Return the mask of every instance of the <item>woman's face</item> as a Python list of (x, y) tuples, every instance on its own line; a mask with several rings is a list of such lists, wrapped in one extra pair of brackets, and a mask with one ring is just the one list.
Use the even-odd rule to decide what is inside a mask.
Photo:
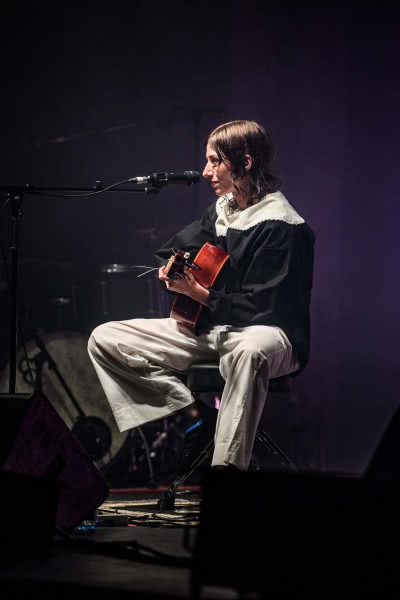
[(220, 161), (219, 156), (208, 143), (206, 153), (206, 165), (203, 171), (203, 176), (210, 181), (211, 186), (216, 194), (219, 197), (234, 191), (235, 189), (231, 171), (231, 166), (229, 161)]

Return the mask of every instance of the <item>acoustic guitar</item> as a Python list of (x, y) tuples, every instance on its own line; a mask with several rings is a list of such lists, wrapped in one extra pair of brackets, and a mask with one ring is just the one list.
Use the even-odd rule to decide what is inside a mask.
[[(192, 271), (195, 278), (201, 285), (207, 288), (211, 287), (229, 256), (224, 250), (211, 244), (206, 242), (199, 251), (192, 263), (189, 260), (191, 254), (180, 251), (170, 258), (166, 266), (166, 270), (165, 274), (172, 279), (176, 279), (184, 276), (184, 270), (186, 266)], [(176, 294), (169, 316), (193, 330), (196, 329), (201, 313), (203, 306), (202, 304), (183, 294)]]

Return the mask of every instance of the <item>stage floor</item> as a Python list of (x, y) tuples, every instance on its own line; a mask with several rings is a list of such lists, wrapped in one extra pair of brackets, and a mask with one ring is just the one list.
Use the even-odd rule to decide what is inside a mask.
[[(24, 501), (24, 515), (16, 515), (12, 505), (0, 514), (3, 518), (3, 531), (0, 523), (0, 591), (4, 599), (49, 598), (53, 599), (116, 600), (123, 598), (179, 600), (183, 599), (294, 598), (314, 599), (337, 598), (345, 594), (351, 597), (399, 597), (400, 589), (398, 578), (399, 486), (393, 483), (332, 474), (244, 473), (211, 470), (201, 486), (184, 487), (179, 490), (173, 510), (161, 511), (158, 503), (166, 488), (138, 488), (113, 489), (98, 510), (98, 525), (92, 529), (76, 528), (72, 531), (57, 531), (49, 552), (44, 556), (32, 557), (35, 547), (31, 542), (39, 538), (40, 529), (33, 538), (35, 519), (28, 496)], [(7, 551), (5, 532), (18, 516), (23, 525), (11, 540), (17, 551), (13, 558)], [(28, 556), (23, 556), (24, 546), (32, 550)], [(250, 594), (239, 596), (238, 589), (247, 590)], [(197, 576), (197, 588), (193, 594), (193, 580)]]
[[(56, 535), (53, 547), (48, 556), (37, 558), (3, 557), (0, 567), (2, 598), (21, 598), (34, 594), (38, 598), (82, 598), (86, 600), (124, 597), (146, 599), (155, 598), (178, 599), (191, 598), (191, 559), (199, 521), (201, 488), (193, 486), (184, 488), (182, 495), (178, 492), (174, 510), (161, 512), (157, 505), (165, 488), (136, 488), (111, 490), (108, 499), (98, 508), (98, 526), (94, 529), (77, 529), (72, 532)], [(232, 590), (216, 587), (202, 590), (202, 598), (237, 598), (237, 594)], [(29, 536), (29, 521), (35, 516), (29, 514), (29, 501), (27, 498), (26, 535)], [(19, 542), (24, 545), (24, 538)]]

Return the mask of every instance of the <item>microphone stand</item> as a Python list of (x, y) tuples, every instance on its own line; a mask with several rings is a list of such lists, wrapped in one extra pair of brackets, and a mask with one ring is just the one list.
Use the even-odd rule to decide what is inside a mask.
[(98, 180), (93, 188), (51, 187), (32, 186), (28, 184), (24, 185), (0, 185), (0, 191), (6, 191), (8, 199), (6, 204), (10, 202), (11, 210), (11, 234), (10, 238), (11, 266), (11, 275), (9, 283), (10, 287), (10, 330), (9, 349), (10, 353), (9, 372), (9, 393), (14, 395), (16, 387), (16, 361), (18, 341), (18, 267), (20, 223), (22, 216), (23, 199), (25, 194), (47, 195), (51, 192), (75, 192), (78, 198), (80, 193), (91, 193), (104, 191), (138, 193), (159, 193), (161, 187), (146, 188), (104, 188), (103, 183)]

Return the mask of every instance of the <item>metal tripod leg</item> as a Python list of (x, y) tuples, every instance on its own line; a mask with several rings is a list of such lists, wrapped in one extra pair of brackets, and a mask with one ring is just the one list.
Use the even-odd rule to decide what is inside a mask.
[[(214, 444), (214, 438), (212, 438), (206, 445), (186, 471), (177, 477), (160, 499), (159, 504), (159, 510), (173, 510), (175, 506), (175, 499), (178, 487), (184, 483), (184, 482), (206, 458), (209, 453), (212, 449)], [(256, 439), (260, 442), (263, 447), (268, 449), (273, 454), (279, 457), (284, 465), (290, 470), (297, 473), (297, 468), (289, 458), (264, 430), (259, 430), (256, 435)]]
[(175, 498), (178, 487), (184, 483), (184, 482), (196, 469), (206, 458), (212, 448), (214, 443), (213, 437), (206, 445), (186, 471), (182, 474), (177, 476), (166, 492), (164, 492), (163, 496), (160, 498), (159, 505), (160, 510), (173, 510), (175, 505)]
[(292, 471), (297, 472), (298, 469), (290, 459), (265, 431), (261, 430), (256, 434), (256, 439), (265, 447), (275, 455), (278, 456), (288, 469)]

